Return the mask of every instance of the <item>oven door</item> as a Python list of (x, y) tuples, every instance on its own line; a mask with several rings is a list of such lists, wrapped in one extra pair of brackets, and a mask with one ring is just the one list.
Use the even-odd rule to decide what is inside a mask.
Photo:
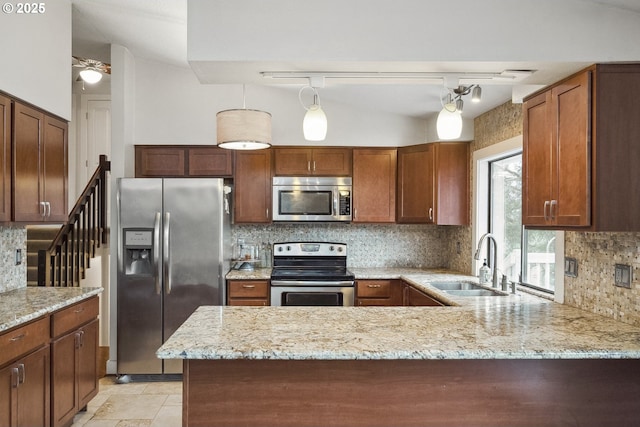
[(271, 306), (353, 306), (355, 297), (354, 294), (354, 281), (323, 282), (301, 281), (272, 281), (271, 286)]

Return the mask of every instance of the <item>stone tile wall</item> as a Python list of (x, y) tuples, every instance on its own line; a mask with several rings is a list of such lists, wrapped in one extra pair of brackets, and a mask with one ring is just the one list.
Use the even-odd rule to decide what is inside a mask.
[[(2, 226), (0, 229), (0, 271), (3, 275), (0, 279), (0, 292), (26, 287), (27, 282), (26, 253), (26, 227), (22, 226)], [(22, 249), (22, 264), (18, 266), (15, 265), (15, 253), (16, 249)]]
[(347, 243), (348, 247), (348, 267), (410, 267), (425, 268), (448, 267), (448, 262), (447, 229), (431, 225), (377, 225), (302, 223), (294, 224), (246, 225), (236, 225), (232, 227), (232, 238), (234, 242), (240, 237), (255, 243), (267, 242), (271, 244), (292, 241), (313, 241)]

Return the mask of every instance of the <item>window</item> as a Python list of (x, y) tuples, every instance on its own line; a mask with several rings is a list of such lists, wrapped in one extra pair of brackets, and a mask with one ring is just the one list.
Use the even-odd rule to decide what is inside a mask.
[[(517, 138), (474, 152), (474, 161), (476, 173), (475, 206), (476, 223), (474, 229), (475, 244), (484, 233), (491, 232), (498, 243), (498, 262), (499, 274), (505, 274), (509, 281), (515, 281), (537, 290), (550, 293), (559, 292), (555, 300), (562, 302), (562, 281), (556, 283), (557, 250), (562, 256), (563, 248), (563, 233), (549, 230), (526, 230), (521, 224), (522, 206), (522, 171), (521, 138)], [(485, 257), (491, 266), (490, 252), (487, 246), (475, 266), (476, 274)]]
[(522, 155), (520, 153), (506, 157), (489, 161), (489, 230), (495, 237), (498, 242), (498, 264), (502, 274), (507, 275), (508, 280), (520, 282), (539, 289), (554, 292), (555, 277), (555, 246), (556, 232), (546, 230), (527, 230), (522, 227), (521, 217), (522, 213)]

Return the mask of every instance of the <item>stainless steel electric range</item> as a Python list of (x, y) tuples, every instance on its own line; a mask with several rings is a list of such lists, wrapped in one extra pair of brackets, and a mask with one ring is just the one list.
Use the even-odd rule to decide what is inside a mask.
[(273, 268), (271, 276), (271, 305), (276, 306), (354, 306), (354, 285), (355, 277), (347, 268), (347, 245), (342, 243), (308, 242), (288, 242), (274, 244), (273, 251)]

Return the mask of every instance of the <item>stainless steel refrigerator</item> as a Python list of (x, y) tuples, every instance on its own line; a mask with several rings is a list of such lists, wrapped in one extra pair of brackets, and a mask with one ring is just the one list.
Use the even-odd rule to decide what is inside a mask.
[(156, 359), (155, 352), (187, 318), (200, 305), (225, 305), (225, 273), (229, 270), (231, 254), (229, 205), (227, 199), (229, 191), (222, 179), (190, 178), (160, 179), (120, 178), (117, 184), (117, 202), (119, 235), (117, 289), (117, 370), (119, 375), (175, 374), (182, 372), (182, 361)]

